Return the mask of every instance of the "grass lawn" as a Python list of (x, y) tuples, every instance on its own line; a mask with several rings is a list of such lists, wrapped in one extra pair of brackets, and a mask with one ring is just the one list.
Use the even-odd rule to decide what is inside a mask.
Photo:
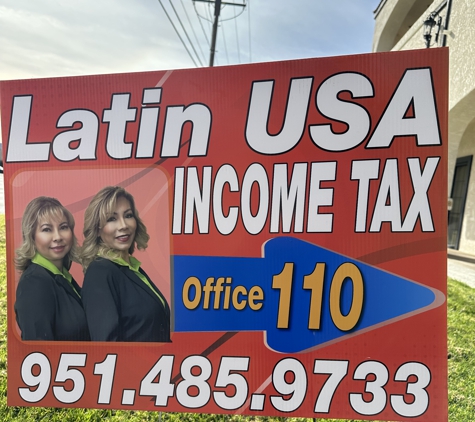
[[(312, 419), (298, 418), (287, 418), (247, 417), (212, 415), (124, 411), (70, 409), (32, 408), (23, 408), (7, 407), (6, 402), (7, 385), (6, 380), (6, 335), (7, 331), (6, 320), (6, 268), (4, 215), (0, 215), (0, 375), (0, 421), (36, 421), (79, 422), (122, 421), (135, 422), (150, 421), (191, 422), (220, 421), (239, 422), (243, 421), (256, 422), (274, 422), (278, 421), (295, 422), (312, 421)], [(448, 337), (449, 397), (449, 420), (455, 422), (466, 422), (475, 421), (475, 290), (457, 281), (448, 279)]]

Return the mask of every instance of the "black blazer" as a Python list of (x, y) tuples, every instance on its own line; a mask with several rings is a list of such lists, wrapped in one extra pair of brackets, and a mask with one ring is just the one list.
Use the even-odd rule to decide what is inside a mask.
[[(21, 340), (47, 340), (80, 341), (90, 340), (86, 318), (81, 300), (71, 285), (63, 276), (54, 274), (38, 264), (31, 263), (22, 274), (16, 292), (16, 301), (14, 306), (17, 322), (21, 330)], [(81, 289), (73, 278), (72, 284), (80, 294)]]
[(162, 294), (142, 269), (139, 270), (149, 281), (153, 289), (158, 292), (163, 299), (164, 304), (156, 295), (132, 270), (107, 259), (98, 258), (91, 263), (87, 269), (83, 285), (82, 296), (92, 341), (109, 341), (164, 342), (170, 342), (170, 308)]

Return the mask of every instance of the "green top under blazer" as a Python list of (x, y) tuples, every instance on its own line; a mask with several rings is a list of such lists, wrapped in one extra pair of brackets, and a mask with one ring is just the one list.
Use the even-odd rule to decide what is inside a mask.
[(16, 292), (16, 301), (14, 306), (17, 322), (21, 330), (21, 336), (23, 340), (90, 341), (86, 318), (80, 296), (81, 289), (73, 278), (70, 283), (63, 275), (55, 274), (42, 266), (32, 262), (22, 274)]
[(149, 281), (149, 286), (129, 267), (104, 258), (97, 258), (88, 266), (85, 276), (82, 292), (82, 297), (92, 341), (148, 342), (170, 342), (170, 308), (162, 294), (143, 270), (139, 268), (140, 273)]

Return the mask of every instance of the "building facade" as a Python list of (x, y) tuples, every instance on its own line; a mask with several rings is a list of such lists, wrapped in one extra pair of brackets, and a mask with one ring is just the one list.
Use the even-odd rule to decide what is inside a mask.
[(375, 28), (373, 40), (373, 52), (428, 48), (449, 47), (449, 124), (448, 167), (448, 247), (470, 255), (475, 255), (475, 173), (472, 169), (475, 148), (475, 1), (469, 0), (382, 0), (375, 11)]

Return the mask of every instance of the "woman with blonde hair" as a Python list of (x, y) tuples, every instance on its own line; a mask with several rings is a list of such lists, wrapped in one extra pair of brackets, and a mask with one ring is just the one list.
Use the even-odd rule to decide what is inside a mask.
[(42, 196), (34, 199), (27, 205), (22, 220), (22, 230), (23, 242), (16, 252), (15, 266), (22, 273), (16, 292), (16, 301), (14, 306), (17, 322), (21, 330), (22, 340), (56, 340), (71, 341), (90, 340), (86, 319), (81, 299), (81, 289), (68, 271), (73, 261), (77, 261), (77, 242), (74, 233), (75, 222), (71, 213), (55, 198)]
[(81, 260), (85, 274), (83, 289), (83, 301), (92, 341), (115, 341), (170, 342), (170, 308), (165, 298), (141, 267), (141, 263), (132, 255), (136, 247), (141, 250), (146, 250), (149, 237), (146, 228), (138, 214), (133, 196), (120, 186), (110, 186), (102, 189), (94, 196), (85, 212), (84, 223), (84, 241), (81, 251)]

